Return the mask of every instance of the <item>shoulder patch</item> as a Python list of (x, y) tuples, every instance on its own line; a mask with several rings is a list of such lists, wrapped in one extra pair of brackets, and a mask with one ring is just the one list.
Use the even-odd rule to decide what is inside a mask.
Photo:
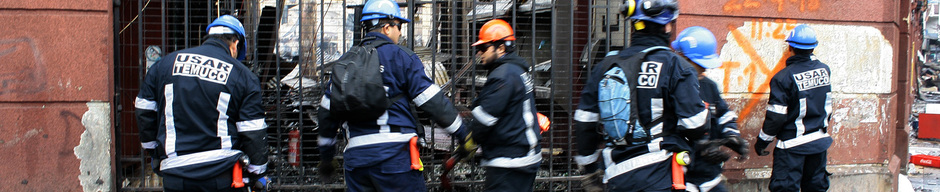
[(824, 68), (819, 68), (817, 69), (811, 70), (795, 74), (792, 75), (795, 83), (801, 92), (803, 91), (811, 89), (830, 85), (829, 72)]
[(172, 70), (172, 75), (177, 76), (196, 77), (202, 80), (225, 85), (234, 66), (231, 64), (221, 60), (214, 58), (198, 54), (186, 53), (181, 53), (176, 56)]

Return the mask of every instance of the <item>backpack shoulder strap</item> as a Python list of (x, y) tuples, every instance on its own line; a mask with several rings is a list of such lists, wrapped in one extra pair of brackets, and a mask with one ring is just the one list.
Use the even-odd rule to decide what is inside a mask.
[[(617, 65), (623, 69), (632, 69), (634, 68), (639, 69), (639, 64), (645, 61), (646, 56), (654, 52), (661, 50), (670, 50), (669, 48), (662, 46), (654, 46), (643, 50), (640, 52), (624, 60), (619, 61), (615, 61)], [(636, 65), (635, 67), (629, 66), (631, 65)], [(633, 71), (631, 70), (626, 70), (629, 71)]]
[[(637, 88), (639, 72), (642, 62), (646, 61), (646, 56), (654, 52), (662, 50), (670, 50), (669, 48), (662, 46), (655, 46), (646, 49), (632, 56), (624, 61), (619, 63), (624, 70), (626, 79), (629, 81), (628, 85), (630, 89), (631, 100), (634, 104), (630, 105), (631, 110), (630, 119), (631, 124), (634, 122), (638, 122), (638, 107), (634, 102), (638, 101)], [(652, 126), (661, 122), (662, 118), (657, 118), (646, 124), (641, 125), (650, 135), (649, 130)]]
[[(361, 41), (360, 46), (362, 46), (368, 48), (373, 49), (386, 44), (391, 44), (393, 43), (386, 40), (374, 37), (375, 36), (369, 36), (371, 37), (366, 37)], [(365, 42), (371, 42), (370, 44), (366, 45), (365, 46)]]

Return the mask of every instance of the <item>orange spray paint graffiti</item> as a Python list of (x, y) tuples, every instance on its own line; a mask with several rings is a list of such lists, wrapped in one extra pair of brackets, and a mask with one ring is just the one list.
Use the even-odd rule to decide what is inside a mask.
[(815, 11), (819, 10), (820, 6), (820, 0), (730, 0), (725, 3), (723, 7), (723, 11), (728, 12), (734, 12), (746, 10), (752, 10), (761, 8), (763, 4), (760, 2), (764, 1), (768, 1), (771, 6), (776, 6), (778, 12), (783, 12), (787, 6), (794, 6), (801, 12), (811, 11)]
[[(770, 77), (785, 67), (785, 60), (790, 56), (787, 52), (778, 60), (773, 69), (768, 68), (766, 64), (757, 50), (750, 41), (752, 39), (761, 39), (765, 37), (776, 39), (783, 41), (786, 37), (786, 33), (795, 27), (797, 21), (788, 19), (786, 20), (776, 19), (775, 22), (764, 22), (763, 19), (754, 19), (750, 35), (749, 37), (742, 32), (733, 24), (729, 24), (728, 28), (736, 44), (740, 47), (750, 60), (750, 63), (743, 65), (739, 62), (733, 61), (725, 61), (721, 67), (724, 71), (723, 82), (723, 92), (728, 93), (732, 74), (732, 70), (744, 66), (743, 75), (738, 77), (742, 82), (746, 82), (747, 92), (749, 93), (748, 100), (745, 106), (741, 109), (739, 119), (740, 124), (746, 124), (751, 114), (759, 103), (764, 94), (769, 91), (769, 85)], [(759, 77), (766, 77), (763, 82), (758, 82)], [(743, 81), (746, 77), (747, 81)]]

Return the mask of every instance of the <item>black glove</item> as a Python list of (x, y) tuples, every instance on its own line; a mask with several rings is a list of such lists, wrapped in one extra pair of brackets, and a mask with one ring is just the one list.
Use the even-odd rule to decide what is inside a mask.
[(699, 154), (705, 162), (708, 162), (713, 164), (717, 164), (721, 163), (730, 159), (730, 154), (727, 153), (721, 150), (721, 146), (723, 145), (723, 141), (719, 140), (714, 140), (712, 141), (708, 141), (704, 143), (704, 145), (699, 152)]
[(334, 158), (336, 151), (335, 146), (331, 145), (319, 146), (320, 154), (320, 162), (317, 167), (318, 167), (318, 175), (321, 180), (321, 182), (326, 183), (331, 183), (335, 175), (336, 169), (339, 165), (338, 161)]
[(318, 175), (321, 180), (321, 182), (325, 183), (329, 183), (333, 182), (333, 179), (336, 174), (336, 169), (339, 165), (338, 161), (335, 159), (330, 158), (332, 159), (321, 159), (320, 163), (318, 165)]
[(762, 139), (758, 138), (757, 139), (754, 146), (755, 150), (756, 153), (760, 156), (766, 156), (770, 154), (771, 153), (765, 150), (770, 143), (771, 142), (763, 141)]
[(152, 149), (145, 149), (144, 151), (145, 153), (150, 155), (151, 165), (152, 172), (162, 177), (163, 176), (161, 171), (160, 170), (160, 165), (162, 160), (158, 158), (157, 153), (156, 155), (156, 150)]
[(161, 170), (160, 172), (160, 168), (161, 160), (156, 158), (150, 158), (151, 160), (151, 164), (152, 172), (159, 176), (163, 177)]
[(738, 160), (744, 160), (748, 158), (749, 149), (748, 147), (749, 145), (747, 141), (737, 136), (732, 136), (725, 139), (725, 146), (731, 149), (738, 154), (742, 157)]
[(249, 174), (250, 183), (249, 181), (248, 186), (249, 187), (254, 191), (259, 191), (264, 192), (269, 191), (269, 188), (271, 181), (267, 176), (261, 175)]
[(592, 163), (591, 163), (581, 166), (582, 173), (586, 174), (595, 172), (599, 170), (600, 169), (599, 164), (600, 163), (596, 161)]
[(597, 171), (586, 174), (581, 180), (581, 184), (584, 191), (589, 192), (602, 192), (605, 190), (605, 186), (602, 182), (602, 180), (604, 176), (604, 171), (602, 170), (597, 170)]

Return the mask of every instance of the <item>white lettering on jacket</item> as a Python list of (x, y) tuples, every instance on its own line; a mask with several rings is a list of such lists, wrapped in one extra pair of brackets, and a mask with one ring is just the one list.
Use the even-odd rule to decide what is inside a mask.
[(233, 68), (233, 65), (218, 59), (198, 54), (181, 53), (177, 55), (174, 63), (172, 75), (177, 76), (197, 77), (202, 80), (225, 85)]

